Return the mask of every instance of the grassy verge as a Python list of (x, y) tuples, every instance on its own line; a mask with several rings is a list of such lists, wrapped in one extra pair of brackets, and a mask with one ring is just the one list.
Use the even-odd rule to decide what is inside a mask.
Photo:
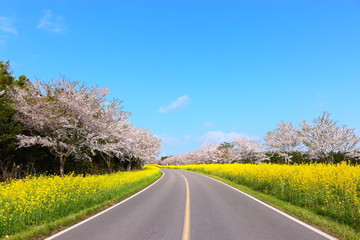
[(25, 240), (30, 239), (32, 240), (43, 239), (60, 231), (97, 213), (123, 200), (148, 186), (152, 183), (156, 181), (162, 174), (159, 170), (157, 173), (150, 176), (134, 182), (130, 182), (122, 186), (121, 191), (118, 190), (116, 194), (111, 194), (111, 198), (102, 201), (91, 205), (79, 211), (71, 213), (55, 220), (36, 225), (28, 226), (21, 231), (12, 235), (1, 238), (2, 240), (6, 239), (17, 240)]
[[(307, 208), (303, 207), (296, 206), (285, 201), (279, 199), (275, 197), (252, 189), (246, 186), (239, 184), (227, 179), (201, 171), (191, 170), (188, 169), (188, 171), (196, 172), (213, 178), (225, 183), (238, 189), (268, 204), (294, 217), (327, 233), (340, 239), (347, 240), (360, 240), (360, 233), (354, 229), (347, 225), (339, 223), (328, 217), (317, 214)], [(173, 166), (169, 168), (177, 168)]]

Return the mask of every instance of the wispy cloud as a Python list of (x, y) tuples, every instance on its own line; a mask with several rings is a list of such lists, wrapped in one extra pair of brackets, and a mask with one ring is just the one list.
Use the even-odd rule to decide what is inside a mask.
[(186, 140), (193, 138), (188, 134), (185, 134), (183, 138)]
[(15, 35), (17, 36), (18, 35), (18, 31), (13, 27), (11, 22), (9, 18), (2, 16), (0, 16), (0, 31), (2, 31), (4, 33)]
[(18, 32), (12, 24), (11, 20), (9, 18), (2, 16), (0, 16), (0, 44), (5, 44), (7, 39), (12, 36), (18, 36)]
[(208, 128), (215, 127), (215, 124), (211, 123), (213, 122), (208, 122), (208, 121), (204, 123), (203, 126), (203, 127)]
[(316, 97), (317, 99), (317, 103), (316, 101), (315, 107), (320, 108), (321, 108), (328, 104), (329, 100), (330, 100), (330, 96), (329, 95), (325, 95), (322, 93), (318, 93)]
[(180, 97), (179, 98), (172, 102), (167, 106), (161, 106), (158, 111), (158, 112), (163, 113), (177, 109), (182, 108), (183, 108), (188, 105), (191, 101), (191, 99), (186, 95)]
[(52, 11), (48, 10), (47, 9), (44, 13), (43, 17), (40, 20), (38, 26), (39, 29), (43, 29), (47, 31), (59, 34), (65, 34), (66, 30), (66, 25), (65, 27), (64, 21), (62, 16), (55, 15)]
[(178, 144), (179, 142), (179, 140), (173, 136), (170, 135), (165, 133), (165, 134), (156, 135), (156, 137), (157, 137), (161, 139), (162, 139), (164, 145), (170, 146), (174, 146)]
[(198, 139), (202, 142), (209, 142), (217, 144), (220, 143), (225, 142), (229, 142), (233, 140), (235, 138), (240, 138), (246, 136), (245, 134), (235, 132), (231, 132), (227, 133), (220, 131), (209, 131), (201, 137)]

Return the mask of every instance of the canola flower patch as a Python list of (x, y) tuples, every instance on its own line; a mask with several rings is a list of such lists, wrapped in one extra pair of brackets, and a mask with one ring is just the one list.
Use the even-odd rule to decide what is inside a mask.
[(215, 175), (269, 194), (293, 204), (311, 209), (320, 214), (328, 216), (342, 223), (348, 224), (358, 231), (360, 230), (360, 166), (353, 166), (345, 163), (335, 165), (323, 164), (289, 165), (267, 164), (210, 164), (170, 166), (172, 168), (197, 171)]
[(13, 234), (22, 230), (31, 225), (36, 225), (52, 221), (103, 202), (109, 200), (116, 199), (119, 194), (129, 187), (133, 187), (138, 183), (145, 181), (161, 174), (159, 169), (155, 167), (145, 167), (144, 170), (133, 172), (121, 172), (104, 175), (93, 175), (84, 177), (80, 176), (69, 175), (62, 178), (58, 176), (48, 176), (30, 177), (20, 180), (14, 180), (9, 183), (0, 183), (0, 237)]

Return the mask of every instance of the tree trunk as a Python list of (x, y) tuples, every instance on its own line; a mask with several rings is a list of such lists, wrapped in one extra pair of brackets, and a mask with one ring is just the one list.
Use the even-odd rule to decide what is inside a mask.
[(3, 181), (9, 180), (8, 179), (10, 174), (8, 173), (8, 169), (7, 164), (2, 162), (1, 160), (0, 163), (1, 171), (0, 182)]
[(334, 164), (334, 155), (332, 151), (330, 154), (330, 160), (331, 164)]
[(105, 161), (107, 165), (109, 173), (112, 173), (111, 162), (111, 158), (108, 156), (106, 156), (105, 159)]
[(19, 173), (21, 169), (20, 170), (20, 166), (18, 166), (14, 163), (16, 162), (0, 162), (0, 165), (1, 169), (0, 173), (2, 173), (0, 176), (0, 182), (3, 181), (9, 181), (12, 179), (16, 179), (14, 178), (20, 177)]
[(59, 158), (60, 175), (62, 177), (64, 177), (64, 169), (65, 161), (66, 159), (64, 155), (60, 155)]
[(129, 161), (127, 167), (127, 171), (130, 171), (131, 169), (131, 161)]

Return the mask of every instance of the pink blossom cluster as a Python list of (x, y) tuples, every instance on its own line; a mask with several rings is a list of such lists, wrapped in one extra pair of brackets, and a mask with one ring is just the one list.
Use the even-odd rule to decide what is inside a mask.
[[(233, 139), (230, 143), (213, 144), (209, 143), (204, 144), (201, 149), (188, 153), (167, 158), (161, 164), (181, 164), (212, 163), (223, 163), (244, 162), (259, 163), (270, 158), (266, 157), (276, 154), (284, 159), (285, 163), (292, 163), (292, 153), (299, 152), (302, 156), (306, 155), (308, 159), (315, 160), (320, 159), (324, 160), (328, 163), (334, 163), (334, 155), (341, 152), (344, 161), (351, 158), (356, 160), (360, 160), (360, 149), (359, 147), (360, 139), (356, 134), (356, 130), (349, 128), (344, 125), (339, 125), (337, 121), (330, 119), (330, 113), (324, 112), (321, 116), (313, 120), (312, 125), (306, 121), (300, 121), (300, 128), (293, 127), (292, 123), (280, 122), (276, 129), (268, 132), (264, 139), (264, 145), (258, 141), (253, 141), (246, 137)], [(266, 155), (266, 149), (269, 153)]]
[(29, 134), (18, 135), (19, 147), (26, 147), (38, 144), (48, 148), (52, 154), (60, 160), (60, 173), (62, 173), (65, 160), (71, 155), (80, 160), (90, 160), (96, 154), (100, 154), (109, 161), (114, 157), (126, 160), (133, 159), (152, 159), (156, 157), (161, 146), (161, 140), (152, 135), (151, 131), (135, 127), (127, 119), (131, 113), (123, 111), (122, 101), (116, 100), (108, 101), (106, 98), (110, 89), (94, 87), (89, 88), (82, 84), (64, 79), (47, 82), (39, 81), (31, 82), (24, 88), (15, 88), (11, 94), (14, 109), (17, 110), (16, 119), (23, 124)]
[(267, 159), (263, 149), (264, 147), (260, 142), (252, 140), (247, 137), (240, 138), (234, 138), (232, 142), (230, 143), (217, 144), (207, 143), (201, 146), (201, 149), (185, 154), (172, 156), (162, 161), (162, 164), (199, 164), (206, 163), (204, 164), (213, 163), (232, 163), (236, 162), (240, 163), (249, 162), (254, 163), (258, 163)]

